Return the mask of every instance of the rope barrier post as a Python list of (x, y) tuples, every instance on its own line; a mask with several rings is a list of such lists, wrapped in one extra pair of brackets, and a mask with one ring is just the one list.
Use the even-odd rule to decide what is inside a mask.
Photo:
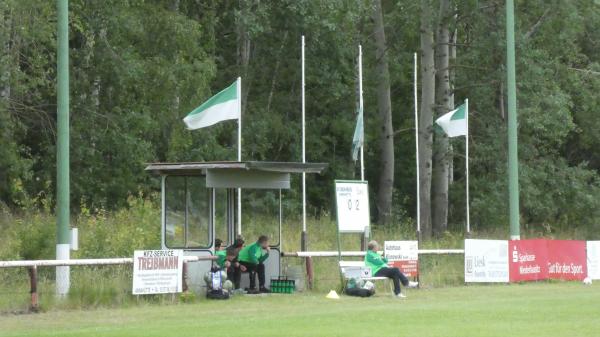
[[(308, 256), (303, 259), (305, 259), (305, 263), (307, 279), (307, 288), (312, 290), (313, 286), (313, 278), (314, 274), (313, 272), (312, 257)], [(301, 251), (306, 251), (308, 250), (307, 243), (308, 240), (306, 231), (302, 231), (301, 236)]]
[(29, 268), (28, 269), (30, 280), (30, 295), (31, 299), (30, 308), (29, 307), (30, 312), (38, 312), (39, 310), (38, 296), (37, 289), (37, 266), (33, 266)]
[(364, 231), (361, 235), (361, 251), (366, 251), (367, 249), (367, 245), (370, 239), (370, 227), (368, 226), (366, 226)]
[[(417, 288), (420, 288), (421, 283), (420, 280), (420, 269), (421, 271), (420, 264), (421, 266), (420, 255), (422, 254), (417, 254), (417, 267), (418, 265), (416, 280), (418, 283)], [(420, 245), (422, 241), (422, 237), (420, 229), (417, 229), (417, 245), (419, 249), (420, 247)]]
[(188, 285), (187, 281), (188, 267), (188, 263), (187, 261), (183, 261), (182, 268), (182, 291), (183, 293), (187, 292), (189, 288)]

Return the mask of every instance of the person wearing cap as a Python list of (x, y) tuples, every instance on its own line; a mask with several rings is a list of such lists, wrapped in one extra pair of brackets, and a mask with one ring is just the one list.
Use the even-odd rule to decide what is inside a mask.
[(406, 287), (413, 288), (418, 286), (418, 282), (409, 281), (407, 277), (397, 268), (388, 266), (388, 260), (384, 257), (383, 257), (378, 253), (379, 245), (375, 240), (368, 242), (368, 249), (365, 256), (365, 265), (371, 268), (372, 274), (375, 277), (386, 277), (392, 279), (394, 284), (394, 295), (400, 298), (407, 297), (401, 293), (400, 284)]

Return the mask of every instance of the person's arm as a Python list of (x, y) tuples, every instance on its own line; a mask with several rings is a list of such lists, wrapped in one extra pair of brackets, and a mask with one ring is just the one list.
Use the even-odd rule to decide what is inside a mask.
[(270, 249), (266, 249), (266, 253), (262, 254), (259, 260), (259, 263), (263, 263), (269, 256)]
[(376, 253), (370, 253), (372, 254), (367, 254), (367, 261), (372, 264), (376, 266), (381, 266), (386, 264), (381, 257)]

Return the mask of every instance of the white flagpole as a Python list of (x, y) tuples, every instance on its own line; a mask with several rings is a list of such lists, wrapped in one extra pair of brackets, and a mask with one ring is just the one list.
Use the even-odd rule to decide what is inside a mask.
[[(301, 41), (301, 73), (302, 82), (301, 86), (302, 122), (302, 162), (305, 163), (306, 161), (305, 144), (305, 38), (302, 34)], [(303, 232), (306, 233), (307, 226), (306, 225), (306, 174), (304, 171), (302, 174), (302, 198), (303, 220)]]
[(418, 102), (417, 81), (418, 77), (417, 72), (417, 53), (414, 53), (414, 105), (415, 127), (416, 165), (416, 186), (417, 196), (416, 200), (417, 204), (417, 233), (420, 233), (421, 222), (420, 221), (420, 180), (419, 141), (419, 131), (418, 127), (419, 123), (418, 118)]
[(467, 130), (465, 140), (465, 147), (466, 153), (465, 157), (466, 171), (466, 225), (467, 233), (470, 233), (470, 222), (469, 199), (469, 110), (468, 99), (465, 99), (465, 117), (467, 124)]
[(364, 121), (363, 98), (362, 75), (362, 47), (363, 46), (359, 45), (359, 55), (358, 59), (359, 65), (359, 108), (361, 113), (362, 133), (361, 137), (362, 143), (360, 149), (360, 153), (361, 175), (361, 181), (365, 181), (364, 172), (364, 130), (365, 126)]
[[(241, 93), (242, 92), (241, 87), (241, 77), (237, 77), (237, 84), (238, 110), (239, 114), (238, 125), (238, 161), (242, 161), (242, 151), (241, 147), (242, 143), (241, 138), (242, 140), (242, 117), (241, 108), (242, 104), (241, 102), (242, 98)], [(241, 188), (236, 189), (238, 193), (237, 208), (237, 231), (238, 235), (242, 235), (241, 224), (242, 211), (241, 204)]]

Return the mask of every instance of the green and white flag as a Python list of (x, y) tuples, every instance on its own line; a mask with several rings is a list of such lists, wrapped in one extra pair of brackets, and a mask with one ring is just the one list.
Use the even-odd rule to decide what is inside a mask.
[(466, 135), (468, 134), (468, 107), (465, 103), (454, 110), (447, 113), (437, 119), (436, 122), (444, 131), (448, 137), (454, 137)]
[(364, 144), (364, 134), (363, 117), (363, 113), (361, 108), (360, 108), (357, 116), (357, 120), (353, 137), (352, 148), (352, 156), (354, 161), (358, 160), (358, 156), (361, 148)]
[(238, 80), (228, 87), (212, 97), (191, 112), (183, 119), (188, 129), (192, 130), (211, 126), (222, 121), (236, 119), (240, 119), (240, 107), (238, 93)]

